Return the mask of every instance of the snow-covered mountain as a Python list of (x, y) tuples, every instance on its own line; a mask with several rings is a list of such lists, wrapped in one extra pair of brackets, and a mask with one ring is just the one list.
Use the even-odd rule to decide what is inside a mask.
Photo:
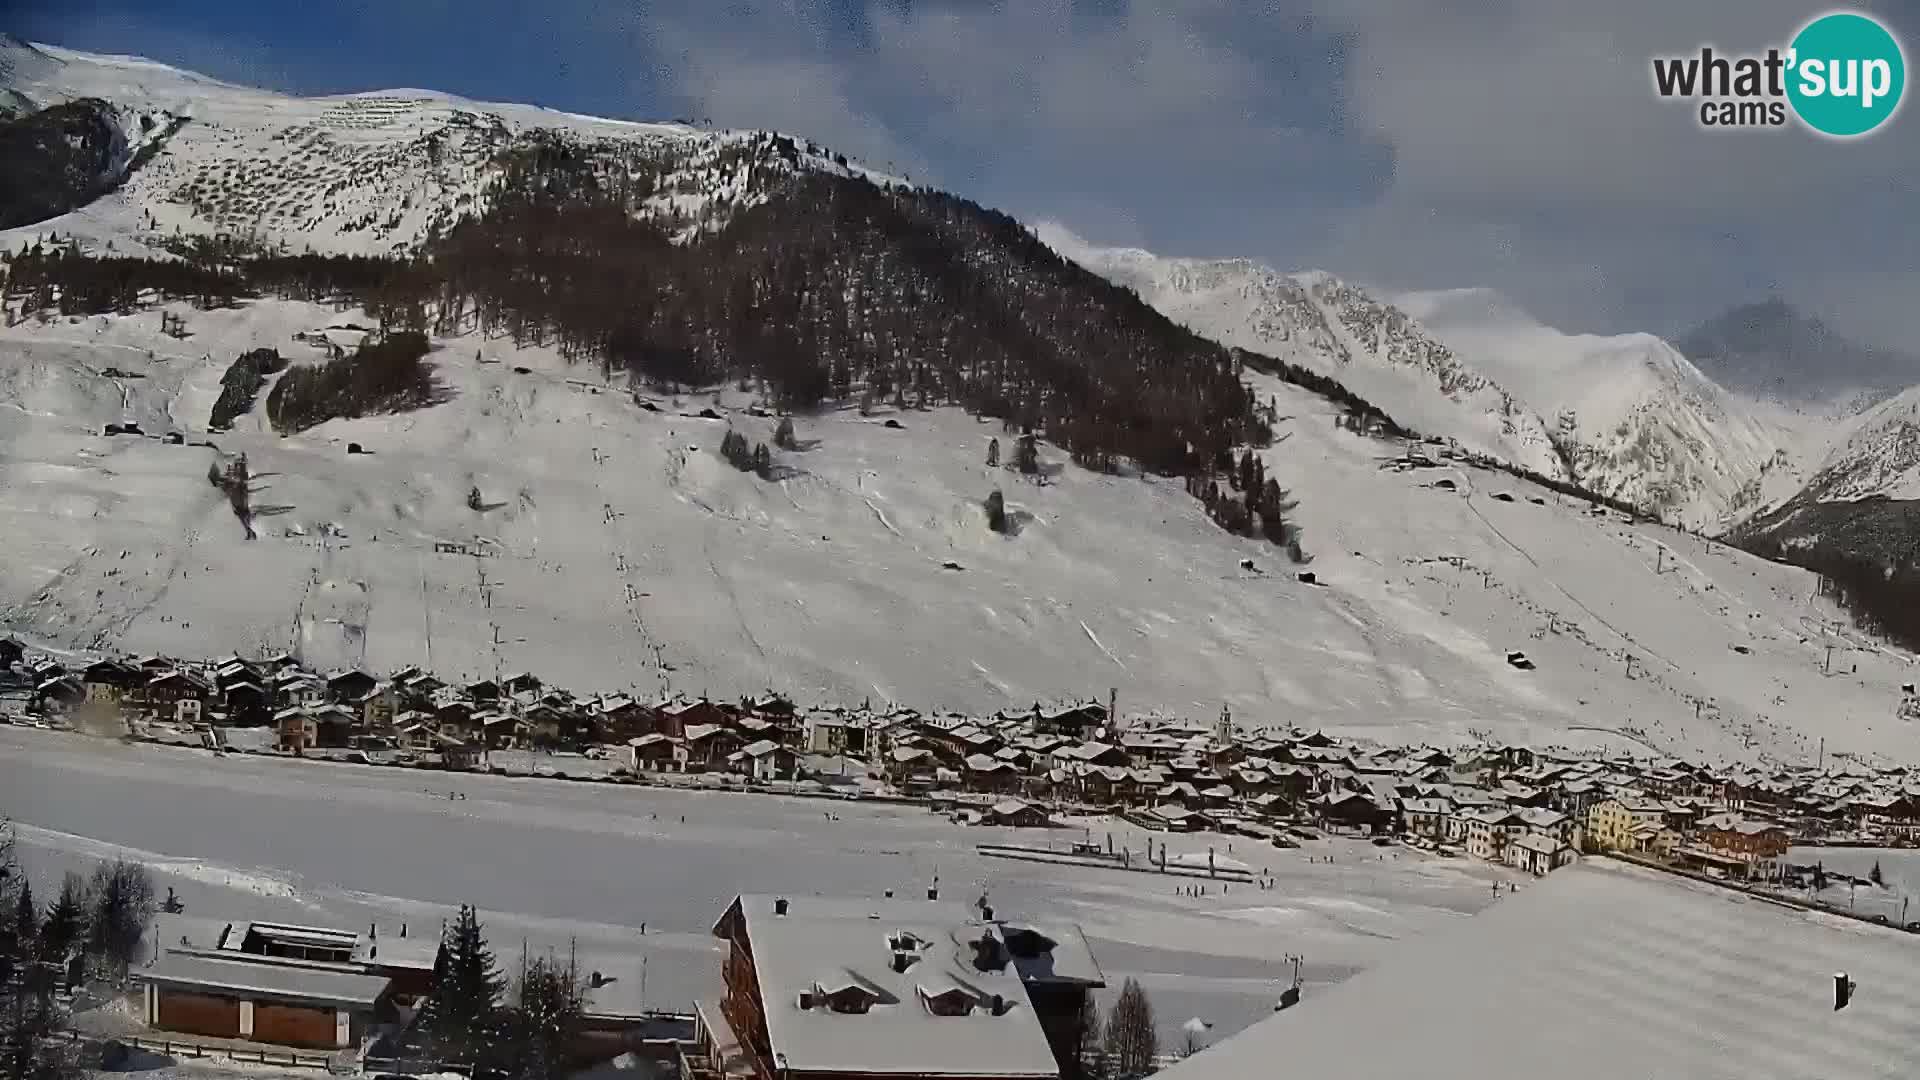
[(1441, 339), (1513, 388), (1522, 401), (1551, 422), (1555, 440), (1581, 484), (1669, 516), (1691, 527), (1717, 531), (1751, 508), (1762, 475), (1794, 458), (1798, 434), (1763, 418), (1744, 400), (1715, 384), (1666, 342), (1650, 334), (1570, 335), (1538, 322), (1501, 295), (1482, 288), (1402, 295), (1396, 300)]
[(1846, 501), (1871, 498), (1898, 500), (1920, 500), (1920, 385), (1880, 402), (1845, 424), (1823, 457), (1818, 460), (1804, 493), (1823, 501)]
[(1481, 288), (1410, 294), (1383, 300), (1326, 273), (1284, 274), (1247, 260), (1206, 260), (1162, 257), (1137, 249), (1099, 249), (1056, 227), (1042, 226), (1040, 236), (1064, 254), (1138, 293), (1172, 318), (1215, 340), (1271, 355), (1332, 376), (1416, 430), (1453, 439), (1466, 448), (1639, 505), (1685, 526), (1717, 531), (1761, 500), (1762, 478), (1796, 459), (1797, 434), (1714, 383), (1665, 342), (1651, 335), (1568, 335), (1536, 321), (1499, 294)]
[[(376, 315), (330, 303), (248, 298), (231, 306), (131, 303), (131, 313), (33, 313), (0, 328), (0, 625), (44, 644), (202, 655), (292, 647), (316, 664), (427, 665), (451, 677), (527, 669), (575, 688), (730, 694), (776, 688), (806, 701), (892, 700), (916, 706), (986, 709), (1118, 689), (1122, 708), (1218, 715), (1398, 739), (1499, 739), (1618, 746), (1727, 759), (1812, 759), (1818, 748), (1898, 755), (1911, 737), (1893, 718), (1912, 658), (1841, 630), (1807, 574), (1653, 524), (1633, 524), (1505, 473), (1442, 460), (1415, 469), (1397, 447), (1340, 426), (1341, 406), (1257, 370), (1245, 376), (1279, 428), (1263, 465), (1289, 492), (1315, 580), (1301, 581), (1277, 546), (1223, 532), (1178, 479), (1083, 468), (1044, 442), (1039, 483), (985, 463), (988, 440), (1006, 429), (953, 407), (840, 406), (797, 417), (797, 444), (764, 476), (733, 468), (716, 452), (727, 429), (767, 441), (776, 422), (751, 382), (675, 395), (469, 320), (433, 339), (440, 404), (276, 433), (265, 417), (271, 386), (223, 432), (210, 419), (230, 366), (245, 352), (271, 346), (303, 369)], [(407, 90), (307, 100), (228, 86), (144, 61), (44, 49), (14, 61), (20, 91), (38, 104), (84, 96), (187, 119), (115, 193), (0, 239), (9, 252), (49, 231), (118, 253), (166, 250), (169, 236), (239, 231), (264, 243), (375, 253), (410, 244), (485, 201), (515, 154), (558, 143), (614, 149), (651, 213), (711, 224), (760, 196), (770, 170), (859, 171), (793, 140), (604, 121)], [(1406, 423), (1560, 476), (1552, 429), (1507, 369), (1481, 361), (1401, 310), (1324, 276), (1285, 278), (1246, 264), (1166, 265), (1128, 252), (1141, 293), (1193, 326), (1212, 316), (1228, 340), (1335, 376)], [(1027, 238), (1011, 225), (967, 253), (1016, 267), (1019, 286), (1056, 289), (1052, 312), (1119, 311), (1139, 330), (1191, 340), (1149, 313), (1114, 307), (1092, 276), (1004, 258)], [(1718, 400), (1647, 345), (1614, 370), (1697, 393), (1687, 410), (1635, 422), (1631, 394), (1609, 420), (1731, 454), (1692, 424)], [(248, 540), (208, 466), (247, 454), (258, 538)], [(1823, 677), (1828, 643), (1858, 660), (1857, 678)], [(981, 501), (1004, 490), (1009, 533), (988, 530)]]
[(765, 170), (799, 167), (873, 174), (792, 140), (779, 143), (760, 133), (704, 131), (677, 124), (606, 120), (522, 105), (481, 103), (435, 92), (409, 89), (306, 98), (235, 86), (137, 57), (93, 55), (0, 36), (0, 77), (13, 101), (34, 108), (81, 100), (102, 100), (126, 118), (125, 129), (146, 134), (160, 144), (121, 188), (63, 222), (59, 235), (102, 244), (112, 240), (121, 253), (162, 252), (178, 236), (224, 236), (296, 252), (368, 255), (402, 251), (462, 217), (482, 211), (512, 151), (532, 154), (555, 145), (600, 156), (622, 171), (618, 181), (648, 184), (647, 211), (688, 228), (710, 227), (758, 199)]
[(1547, 426), (1507, 389), (1470, 364), (1399, 309), (1328, 273), (1283, 274), (1246, 259), (1207, 260), (1163, 257), (1138, 249), (1110, 249), (1091, 246), (1058, 225), (1042, 224), (1035, 231), (1057, 251), (1109, 279), (1129, 287), (1169, 317), (1214, 340), (1276, 358), (1334, 378), (1413, 429), (1454, 439), (1462, 446), (1559, 479), (1570, 479)]

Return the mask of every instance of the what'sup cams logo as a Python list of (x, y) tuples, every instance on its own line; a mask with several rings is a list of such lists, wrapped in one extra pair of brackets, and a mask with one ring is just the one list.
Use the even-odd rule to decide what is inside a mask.
[(1784, 49), (1776, 47), (1757, 55), (1721, 55), (1708, 45), (1694, 55), (1653, 58), (1653, 84), (1659, 97), (1698, 101), (1699, 124), (1712, 129), (1785, 127), (1791, 116), (1818, 134), (1838, 138), (1862, 137), (1884, 126), (1898, 110), (1905, 86), (1905, 62), (1900, 43), (1882, 23), (1851, 11), (1822, 15), (1803, 26)]

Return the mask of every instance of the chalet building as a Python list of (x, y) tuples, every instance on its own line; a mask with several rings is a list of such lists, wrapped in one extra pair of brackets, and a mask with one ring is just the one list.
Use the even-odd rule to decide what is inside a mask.
[(35, 703), (43, 709), (62, 710), (74, 708), (86, 700), (86, 691), (77, 677), (67, 674), (56, 674), (35, 682), (33, 695)]
[(23, 660), (25, 652), (25, 645), (13, 636), (0, 638), (0, 675), (4, 675)]
[(656, 732), (628, 739), (628, 767), (635, 774), (672, 771), (678, 768), (681, 755), (678, 741)]
[(974, 754), (968, 756), (963, 763), (962, 777), (967, 790), (971, 791), (993, 793), (1005, 793), (1018, 790), (1021, 785), (1021, 772), (1010, 763), (986, 754)]
[(1534, 876), (1543, 876), (1575, 860), (1577, 856), (1570, 845), (1546, 835), (1534, 833), (1525, 833), (1514, 838), (1505, 845), (1503, 855), (1506, 863)]
[(256, 726), (268, 723), (272, 718), (272, 701), (270, 693), (259, 683), (249, 678), (231, 683), (222, 687), (221, 694), (228, 722), (235, 726)]
[(1039, 828), (1050, 827), (1053, 823), (1043, 808), (1018, 798), (1012, 798), (995, 803), (983, 813), (983, 823), (1004, 827), (1027, 828)]
[(654, 709), (657, 718), (656, 729), (671, 737), (684, 738), (690, 729), (697, 726), (724, 727), (734, 719), (729, 712), (717, 703), (704, 699), (693, 701), (673, 701)]
[(1075, 1075), (1080, 1018), (1089, 990), (1104, 986), (1104, 977), (1076, 925), (1037, 926), (996, 919), (983, 902), (977, 911), (941, 901), (863, 901), (742, 895), (729, 906), (712, 931), (728, 943), (722, 999), (697, 1003), (697, 1046), (708, 1059), (727, 1058), (731, 1074), (773, 1080), (1044, 1080)]
[(1371, 796), (1355, 792), (1336, 792), (1318, 800), (1315, 805), (1316, 812), (1325, 826), (1334, 829), (1370, 834), (1376, 834), (1386, 831), (1392, 826), (1395, 815), (1393, 810), (1383, 806)]
[(108, 659), (96, 662), (83, 669), (80, 681), (84, 691), (84, 699), (88, 704), (117, 706), (121, 703), (137, 696), (146, 684), (147, 674), (137, 666), (120, 660)]
[(1666, 825), (1666, 813), (1662, 804), (1647, 799), (1604, 799), (1592, 805), (1588, 813), (1585, 834), (1587, 845), (1601, 851), (1634, 851), (1634, 830), (1644, 824)]
[(326, 687), (329, 700), (340, 702), (356, 700), (373, 690), (379, 685), (379, 681), (371, 674), (355, 669), (348, 669), (329, 673), (326, 678)]
[[(1740, 865), (1740, 876), (1755, 879), (1770, 879), (1778, 876), (1779, 862), (1788, 850), (1790, 839), (1785, 828), (1775, 823), (1734, 814), (1719, 814), (1701, 821), (1697, 839), (1708, 854)], [(1688, 853), (1690, 849), (1682, 848), (1682, 854)]]
[(770, 739), (760, 739), (729, 755), (727, 761), (730, 768), (758, 782), (793, 779), (797, 771), (797, 757), (793, 751)]
[(163, 670), (150, 674), (145, 693), (146, 706), (152, 715), (182, 723), (198, 723), (203, 717), (206, 704), (214, 698), (216, 691), (210, 682), (194, 672), (178, 670)]
[(685, 748), (684, 760), (688, 769), (703, 770), (719, 768), (724, 765), (732, 754), (745, 748), (745, 739), (737, 732), (718, 725), (695, 724), (688, 727), (682, 741)]
[(1033, 730), (1038, 733), (1053, 735), (1077, 740), (1086, 738), (1108, 722), (1108, 711), (1106, 705), (1091, 702), (1050, 709), (1042, 709), (1036, 704), (1033, 715)]

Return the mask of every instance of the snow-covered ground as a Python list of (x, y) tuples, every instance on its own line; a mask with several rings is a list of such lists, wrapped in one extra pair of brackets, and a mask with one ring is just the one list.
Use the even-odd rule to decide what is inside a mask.
[(1788, 861), (1797, 865), (1819, 864), (1832, 873), (1841, 873), (1867, 881), (1874, 866), (1880, 866), (1883, 886), (1831, 883), (1817, 898), (1841, 910), (1868, 916), (1880, 915), (1897, 924), (1920, 919), (1920, 851), (1909, 849), (1884, 849), (1828, 847), (1797, 847), (1790, 850)]
[[(1294, 724), (1406, 742), (1494, 737), (1543, 744), (1631, 746), (1710, 759), (1813, 759), (1824, 736), (1829, 751), (1911, 758), (1915, 733), (1893, 716), (1911, 659), (1840, 633), (1811, 576), (1656, 526), (1633, 526), (1499, 474), (1451, 466), (1403, 471), (1387, 467), (1399, 448), (1337, 429), (1335, 405), (1261, 375), (1250, 378), (1282, 417), (1267, 469), (1292, 491), (1318, 586), (1300, 583), (1276, 547), (1220, 532), (1176, 480), (1095, 475), (1063, 463), (1044, 486), (983, 464), (997, 426), (951, 411), (805, 416), (773, 482), (733, 470), (716, 453), (727, 426), (770, 442), (774, 420), (746, 412), (747, 397), (695, 398), (649, 402), (542, 351), (465, 337), (442, 340), (433, 360), (452, 400), (421, 412), (330, 423), (287, 438), (266, 432), (262, 404), (225, 434), (204, 431), (224, 368), (245, 349), (272, 345), (302, 363), (319, 355), (291, 335), (366, 317), (300, 303), (265, 301), (213, 313), (180, 309), (193, 335), (182, 342), (159, 334), (160, 313), (23, 323), (0, 333), (0, 623), (40, 644), (204, 656), (294, 648), (315, 666), (424, 664), (447, 678), (529, 671), (580, 691), (785, 692), (802, 701), (984, 710), (1118, 690), (1122, 712), (1162, 709), (1210, 719), (1227, 703), (1244, 724)], [(250, 542), (207, 476), (207, 440), (250, 457), (261, 538)], [(990, 533), (980, 502), (1003, 488), (1019, 534)], [(100, 434), (105, 424), (131, 421), (189, 442)], [(1509, 667), (1507, 651), (1525, 650), (1535, 670)], [(466, 505), (476, 485), (488, 509)]]
[(1437, 931), (1492, 901), (1492, 882), (1521, 880), (1499, 867), (1346, 841), (1316, 841), (1286, 852), (1242, 838), (1164, 836), (1172, 855), (1203, 858), (1207, 848), (1275, 875), (1277, 889), (1212, 885), (1204, 897), (1178, 895), (1191, 879), (990, 859), (973, 852), (979, 842), (1054, 843), (1108, 834), (1144, 858), (1144, 836), (1117, 821), (1088, 822), (1084, 831), (968, 828), (913, 807), (834, 802), (829, 822), (820, 802), (780, 797), (670, 791), (245, 758), (0, 727), (0, 813), (16, 820), (36, 889), (51, 896), (61, 872), (120, 854), (145, 860), (194, 916), (224, 920), (275, 916), (354, 928), (377, 922), (381, 935), (432, 933), (460, 902), (476, 904), (503, 959), (576, 940), (591, 964), (659, 1007), (681, 1006), (718, 988), (721, 954), (707, 932), (727, 901), (741, 891), (843, 896), (919, 895), (937, 873), (944, 898), (970, 901), (985, 890), (999, 913), (1080, 921), (1111, 981), (1138, 976), (1152, 994), (1168, 1040), (1196, 1014), (1225, 1034), (1269, 1014), (1291, 955), (1302, 955), (1308, 994), (1371, 963), (1398, 940)]

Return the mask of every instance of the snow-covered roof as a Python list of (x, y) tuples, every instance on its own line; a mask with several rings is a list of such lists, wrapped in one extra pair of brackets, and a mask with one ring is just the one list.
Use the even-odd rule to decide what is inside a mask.
[[(785, 915), (775, 915), (772, 896), (742, 896), (722, 921), (723, 927), (739, 912), (750, 938), (772, 1054), (777, 1065), (796, 1072), (983, 1077), (1057, 1077), (1058, 1067), (1022, 980), (995, 927), (975, 921), (963, 905), (930, 901), (843, 901), (804, 896), (791, 899)], [(857, 986), (873, 1003), (864, 1014), (839, 1013), (817, 1001), (801, 1009), (801, 994), (826, 993)], [(959, 989), (978, 1003), (967, 1015), (937, 1016), (925, 1006), (922, 986), (941, 994)], [(891, 940), (907, 933), (925, 943), (905, 972), (894, 971)], [(973, 942), (990, 936), (1001, 953), (1001, 966), (981, 969)], [(1006, 1005), (998, 1016), (990, 1003), (997, 996)]]
[(214, 955), (203, 952), (169, 949), (149, 966), (132, 972), (134, 978), (159, 984), (226, 993), (245, 992), (250, 996), (302, 1002), (371, 1007), (389, 983), (387, 977), (367, 975), (348, 965), (326, 965), (236, 954)]
[[(1912, 1004), (1920, 999), (1920, 937), (1793, 909), (1659, 872), (1597, 857), (1560, 870), (1447, 931), (1404, 944), (1344, 983), (1324, 990), (1309, 988), (1302, 1004), (1157, 1074), (1157, 1080), (1267, 1080), (1284, 1061), (1287, 1076), (1392, 1078), (1443, 1075), (1488, 1080), (1619, 1080), (1740, 1080), (1760, 1076), (1906, 1077), (1920, 1073), (1920, 1046)], [(1850, 1005), (1834, 1010), (1834, 972), (1846, 972), (1857, 985)]]

